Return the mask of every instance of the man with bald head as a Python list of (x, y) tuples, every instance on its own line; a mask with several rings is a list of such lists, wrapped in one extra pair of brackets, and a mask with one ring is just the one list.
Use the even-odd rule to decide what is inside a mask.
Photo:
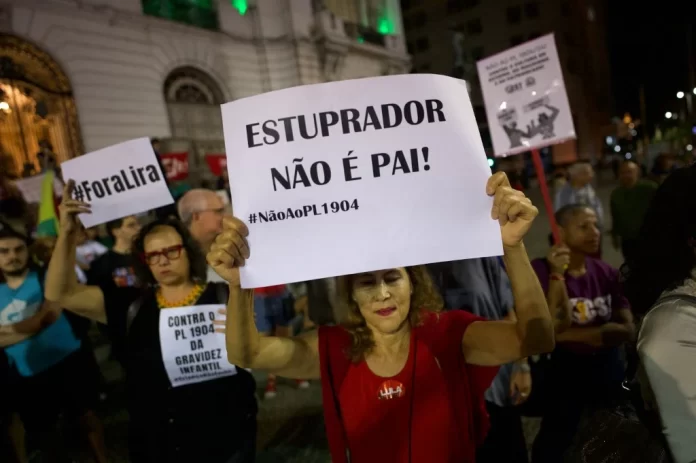
[[(206, 255), (216, 236), (222, 232), (222, 225), (223, 219), (228, 212), (227, 208), (222, 199), (218, 194), (211, 190), (203, 189), (194, 189), (187, 192), (182, 196), (177, 205), (178, 214), (181, 220), (189, 230), (194, 238), (199, 244)], [(209, 268), (208, 275), (208, 280), (212, 282), (222, 281), (218, 275)]]
[(640, 179), (640, 167), (635, 162), (626, 160), (622, 163), (619, 169), (619, 179), (620, 185), (612, 192), (610, 201), (612, 222), (612, 232), (613, 244), (617, 249), (621, 249), (624, 259), (628, 260), (632, 255), (637, 245), (637, 241), (644, 216), (657, 188), (656, 184), (650, 181)]

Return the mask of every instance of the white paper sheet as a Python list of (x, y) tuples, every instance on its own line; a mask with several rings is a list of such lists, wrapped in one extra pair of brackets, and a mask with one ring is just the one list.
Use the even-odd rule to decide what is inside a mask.
[(92, 214), (81, 214), (80, 218), (85, 227), (90, 227), (113, 220), (157, 208), (174, 202), (148, 138), (142, 138), (121, 143), (72, 159), (61, 164), (63, 180), (74, 179), (76, 184), (74, 198), (92, 203)]
[(216, 304), (164, 309), (160, 311), (160, 341), (163, 361), (173, 388), (189, 384), (212, 380), (236, 374), (236, 367), (228, 363), (224, 335), (220, 333), (215, 333), (213, 322), (218, 314), (218, 310), (225, 306)]
[[(500, 226), (490, 218), (492, 199), (485, 194), (485, 183), (491, 175), (464, 81), (436, 75), (401, 75), (296, 87), (224, 104), (222, 110), (234, 214), (249, 225), (251, 257), (241, 271), (242, 287), (255, 287), (315, 279), (372, 270), (502, 254)], [(301, 164), (305, 175), (297, 169)]]

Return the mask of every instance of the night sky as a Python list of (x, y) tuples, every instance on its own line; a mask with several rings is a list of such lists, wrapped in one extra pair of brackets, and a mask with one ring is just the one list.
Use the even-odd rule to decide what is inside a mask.
[(676, 95), (677, 91), (691, 91), (688, 85), (688, 57), (687, 38), (688, 32), (687, 21), (694, 22), (695, 7), (691, 1), (662, 0), (651, 2), (640, 2), (625, 0), (606, 0), (608, 5), (608, 33), (610, 60), (612, 71), (612, 87), (614, 91), (614, 115), (620, 116), (627, 111), (635, 118), (640, 118), (639, 93), (640, 83), (645, 84), (648, 125), (652, 129), (656, 123), (664, 123), (664, 112), (669, 111), (675, 112), (685, 108), (685, 99), (677, 100)]

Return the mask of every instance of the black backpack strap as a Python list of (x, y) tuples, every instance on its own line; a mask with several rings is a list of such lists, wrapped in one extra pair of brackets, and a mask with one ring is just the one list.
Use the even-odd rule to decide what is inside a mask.
[(132, 324), (143, 304), (143, 297), (139, 297), (134, 301), (132, 302), (127, 311), (126, 326), (126, 334), (128, 334), (130, 330)]

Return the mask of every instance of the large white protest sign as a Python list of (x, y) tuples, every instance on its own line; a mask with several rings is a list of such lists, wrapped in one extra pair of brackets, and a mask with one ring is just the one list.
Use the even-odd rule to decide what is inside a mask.
[(116, 219), (157, 208), (174, 202), (148, 138), (142, 138), (121, 143), (72, 159), (61, 164), (64, 181), (72, 178), (75, 182), (74, 198), (92, 204), (92, 214), (81, 214), (80, 219), (87, 228)]
[(201, 305), (188, 307), (172, 308), (161, 311), (159, 331), (163, 362), (172, 386), (176, 387), (199, 382), (206, 381), (236, 374), (236, 367), (228, 362), (224, 334), (215, 333), (213, 322), (219, 309), (223, 309), (225, 305)]
[(489, 217), (493, 200), (486, 195), (485, 187), (490, 171), (464, 81), (442, 76), (413, 74), (346, 81), (290, 88), (228, 103), (222, 109), (232, 202), (235, 215), (248, 224), (251, 256), (241, 270), (241, 284), (247, 288), (314, 279), (394, 267), (502, 254), (499, 225)]
[(504, 156), (523, 152), (557, 143), (576, 136), (553, 34), (549, 34), (482, 60), (477, 63), (478, 71), (485, 103), (489, 128), (496, 156)]

